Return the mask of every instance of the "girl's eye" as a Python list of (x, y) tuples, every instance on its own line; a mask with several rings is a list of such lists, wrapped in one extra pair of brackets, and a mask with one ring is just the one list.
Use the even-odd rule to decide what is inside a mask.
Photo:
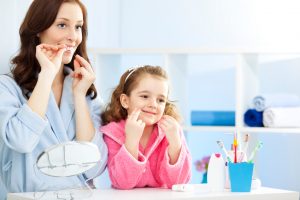
[(159, 99), (159, 101), (158, 99), (159, 103), (165, 103), (165, 99)]
[(140, 96), (145, 99), (148, 98), (148, 97), (149, 96), (145, 95)]

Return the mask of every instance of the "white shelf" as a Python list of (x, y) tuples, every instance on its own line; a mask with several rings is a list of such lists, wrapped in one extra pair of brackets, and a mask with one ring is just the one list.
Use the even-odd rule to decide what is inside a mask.
[(236, 127), (232, 126), (184, 126), (183, 129), (184, 131), (189, 132), (216, 132), (233, 133), (235, 130), (236, 132)]
[(293, 134), (300, 134), (300, 128), (275, 128), (255, 127), (246, 127), (238, 128), (234, 126), (184, 126), (183, 129), (184, 131), (191, 132), (204, 132), (202, 133), (209, 132), (214, 132), (233, 133), (234, 131), (238, 131), (241, 133), (270, 133)]
[(290, 51), (283, 51), (278, 49), (272, 48), (274, 49), (268, 48), (255, 49), (227, 48), (89, 48), (88, 51), (91, 54), (103, 55), (122, 54), (300, 54), (300, 48), (291, 49)]
[(245, 133), (273, 133), (290, 134), (300, 134), (300, 128), (273, 128), (257, 127), (243, 127), (245, 128), (240, 128), (240, 132)]

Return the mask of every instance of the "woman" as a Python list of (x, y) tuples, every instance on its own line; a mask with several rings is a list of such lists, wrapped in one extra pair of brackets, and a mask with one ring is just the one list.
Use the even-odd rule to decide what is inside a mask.
[[(0, 107), (0, 150), (1, 178), (8, 192), (22, 192), (61, 189), (82, 186), (85, 180), (100, 174), (105, 167), (107, 158), (107, 148), (100, 133), (98, 132), (100, 124), (100, 103), (96, 100), (97, 92), (93, 84), (95, 77), (86, 52), (87, 20), (86, 9), (80, 0), (34, 0), (31, 5), (20, 28), (21, 47), (18, 55), (12, 59), (13, 67), (10, 74), (0, 76), (0, 92), (1, 96)], [(49, 146), (72, 140), (83, 141), (90, 141), (96, 144), (99, 148), (102, 158), (98, 166), (79, 176), (59, 178), (47, 176), (38, 171), (35, 165), (38, 155)]]

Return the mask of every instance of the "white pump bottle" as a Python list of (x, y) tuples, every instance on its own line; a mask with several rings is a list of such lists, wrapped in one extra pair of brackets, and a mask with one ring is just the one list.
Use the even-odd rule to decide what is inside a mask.
[(221, 192), (224, 190), (225, 182), (225, 163), (220, 153), (215, 153), (211, 155), (208, 167), (207, 177), (207, 181), (209, 188), (210, 186), (211, 191), (217, 192)]

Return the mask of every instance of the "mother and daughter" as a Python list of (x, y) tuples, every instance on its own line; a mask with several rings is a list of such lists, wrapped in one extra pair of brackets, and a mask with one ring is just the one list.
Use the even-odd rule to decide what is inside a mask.
[[(87, 13), (85, 7), (80, 0), (33, 0), (19, 30), (21, 43), (20, 51), (12, 60), (13, 67), (10, 74), (0, 75), (0, 178), (0, 199), (5, 199), (6, 192), (20, 192), (41, 191), (48, 188), (63, 189), (79, 186), (84, 186), (86, 180), (101, 174), (107, 165), (113, 188), (128, 189), (136, 187), (163, 187), (170, 188), (173, 184), (187, 183), (191, 175), (191, 158), (179, 122), (179, 116), (174, 105), (168, 100), (169, 88), (166, 72), (159, 66), (142, 66), (127, 71), (122, 75), (119, 84), (113, 92), (110, 103), (104, 110), (97, 98), (97, 92), (94, 85), (95, 75), (88, 58), (86, 50), (87, 24)], [(97, 166), (81, 175), (61, 178), (46, 176), (37, 170), (35, 163), (39, 154), (45, 149), (52, 145), (74, 140), (92, 142), (98, 146), (102, 159)]]

